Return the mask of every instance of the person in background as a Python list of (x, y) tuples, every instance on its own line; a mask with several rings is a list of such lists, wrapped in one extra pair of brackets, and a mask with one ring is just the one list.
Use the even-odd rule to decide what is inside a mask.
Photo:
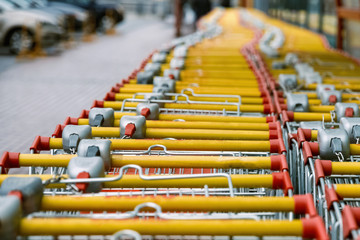
[(212, 5), (210, 0), (192, 0), (190, 3), (195, 13), (196, 17), (196, 21), (198, 21), (201, 17), (205, 15), (209, 12), (211, 11), (211, 9)]
[(221, 0), (220, 3), (220, 4), (222, 7), (226, 7), (227, 8), (231, 6), (230, 1), (231, 0)]
[(183, 7), (186, 1), (187, 0), (175, 0), (174, 3), (174, 7), (175, 7), (174, 11), (175, 17), (175, 36), (177, 37), (181, 36), (181, 30), (183, 15)]

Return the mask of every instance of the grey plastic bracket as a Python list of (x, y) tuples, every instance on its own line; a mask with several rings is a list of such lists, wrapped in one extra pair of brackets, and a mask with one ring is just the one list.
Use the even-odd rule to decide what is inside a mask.
[(322, 76), (317, 72), (309, 71), (311, 72), (306, 72), (304, 73), (305, 85), (307, 86), (311, 84), (321, 84), (323, 81)]
[(170, 68), (173, 69), (184, 69), (185, 64), (185, 60), (182, 58), (172, 58), (170, 62)]
[(309, 64), (305, 63), (296, 63), (294, 66), (294, 67), (297, 72), (299, 76), (299, 78), (303, 79), (305, 78), (305, 74), (309, 73), (313, 73), (314, 71), (314, 70)]
[(159, 104), (155, 103), (139, 103), (136, 108), (136, 113), (137, 115), (141, 115), (142, 110), (146, 108), (149, 109), (150, 113), (146, 118), (148, 120), (158, 120), (159, 118)]
[(337, 154), (334, 152), (340, 152), (344, 159), (347, 159), (350, 155), (350, 143), (349, 138), (347, 132), (343, 129), (322, 129), (318, 130), (318, 138), (320, 157), (321, 159), (334, 160), (338, 160), (339, 158)]
[(180, 70), (178, 69), (165, 69), (164, 72), (164, 77), (167, 77), (171, 79), (173, 78), (175, 80), (180, 80)]
[(15, 196), (1, 196), (0, 199), (0, 224), (0, 239), (5, 240), (16, 240), (17, 235), (19, 228), (21, 217), (22, 217), (21, 202), (19, 198)]
[(301, 112), (307, 112), (309, 111), (309, 107), (308, 96), (305, 94), (287, 94), (287, 109), (288, 111)]
[(317, 97), (320, 98), (322, 93), (322, 92), (331, 90), (335, 90), (335, 86), (330, 84), (317, 84), (316, 91)]
[(99, 127), (97, 126), (108, 127), (113, 127), (114, 125), (114, 110), (111, 108), (92, 108), (89, 113), (89, 125)]
[(340, 128), (345, 130), (348, 134), (351, 143), (357, 143), (357, 142), (360, 137), (360, 118), (354, 118), (342, 117), (340, 120)]
[(287, 66), (285, 62), (281, 61), (273, 61), (272, 64), (272, 69), (276, 69), (277, 70), (282, 69), (286, 69)]
[(182, 58), (186, 57), (188, 49), (189, 48), (185, 45), (179, 45), (175, 47), (173, 53), (175, 58), (176, 57), (180, 57)]
[(155, 52), (152, 56), (152, 62), (157, 63), (162, 63), (166, 62), (167, 53), (166, 55), (166, 53), (158, 52), (156, 54)]
[[(166, 77), (158, 77), (158, 76), (154, 78), (154, 83), (153, 92), (158, 93), (164, 92), (168, 92), (172, 93), (175, 92), (175, 87), (176, 81)], [(163, 90), (164, 91), (159, 91), (159, 90)]]
[[(87, 172), (90, 176), (92, 178), (97, 178), (104, 177), (105, 175), (104, 162), (102, 158), (100, 157), (75, 157), (70, 160), (70, 161), (67, 167), (67, 172), (70, 178), (75, 179), (76, 179), (79, 174), (83, 172)], [(92, 182), (88, 184), (88, 185), (85, 192), (100, 192), (102, 188), (102, 183), (100, 182)]]
[(122, 117), (120, 121), (120, 136), (121, 138), (125, 137), (125, 130), (127, 125), (130, 124), (134, 124), (136, 129), (134, 134), (133, 134), (132, 138), (137, 139), (141, 139), (145, 138), (146, 134), (146, 119), (145, 117), (140, 115), (138, 116), (128, 116), (126, 115)]
[(111, 159), (111, 142), (110, 140), (100, 139), (84, 139), (82, 140), (81, 140), (78, 147), (78, 151), (77, 153), (79, 157), (90, 157), (99, 156), (103, 159), (105, 169), (108, 170), (110, 169), (112, 164)]
[(285, 87), (286, 90), (292, 90), (296, 88), (297, 86), (297, 78), (295, 74), (280, 74), (279, 77), (279, 82), (281, 86)]
[(138, 72), (136, 77), (137, 81), (137, 84), (153, 84), (153, 79), (155, 75), (156, 74), (152, 71), (141, 71), (143, 72)]
[(17, 191), (21, 192), (23, 198), (22, 201), (22, 205), (24, 214), (28, 214), (34, 212), (39, 211), (41, 207), (41, 203), (43, 194), (43, 189), (42, 180), (37, 177), (29, 177), (24, 178), (20, 177), (9, 177), (4, 180), (1, 185), (0, 190), (0, 195), (5, 196), (12, 191)]
[(299, 62), (299, 58), (298, 58), (297, 54), (293, 53), (287, 53), (284, 60), (285, 60), (285, 64), (289, 66), (291, 66)]
[(146, 71), (150, 71), (154, 73), (154, 75), (159, 75), (161, 70), (161, 63), (157, 63), (151, 62), (152, 63), (147, 63), (144, 68), (145, 73)]
[(342, 93), (340, 91), (334, 90), (329, 90), (327, 91), (322, 91), (320, 96), (321, 100), (321, 104), (324, 105), (332, 105), (336, 103), (330, 103), (330, 98), (331, 96), (335, 96), (336, 98), (336, 102), (341, 102), (342, 100)]
[(342, 117), (346, 117), (346, 109), (348, 108), (352, 108), (353, 110), (353, 117), (359, 117), (359, 106), (355, 103), (345, 103), (337, 102), (335, 105), (335, 109), (337, 120), (338, 123), (340, 121)]
[(73, 153), (77, 151), (77, 149), (79, 142), (83, 139), (90, 139), (92, 136), (91, 126), (87, 125), (66, 125), (62, 133), (63, 143), (63, 148), (65, 152), (69, 153)]

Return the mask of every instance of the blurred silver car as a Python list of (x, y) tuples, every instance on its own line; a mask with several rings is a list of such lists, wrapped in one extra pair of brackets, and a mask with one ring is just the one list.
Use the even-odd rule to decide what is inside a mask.
[[(18, 54), (21, 50), (28, 49), (26, 50), (32, 49), (35, 45), (36, 39), (40, 40), (42, 47), (48, 47), (57, 44), (60, 40), (63, 33), (62, 28), (57, 25), (57, 21), (53, 18), (47, 15), (32, 11), (17, 9), (11, 4), (4, 1), (0, 1), (0, 45), (9, 47), (11, 53)], [(40, 35), (40, 37), (36, 37)]]

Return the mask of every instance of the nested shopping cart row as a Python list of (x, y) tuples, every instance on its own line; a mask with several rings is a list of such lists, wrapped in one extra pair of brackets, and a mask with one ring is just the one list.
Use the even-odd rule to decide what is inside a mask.
[[(56, 127), (51, 137), (37, 136), (30, 148), (30, 154), (10, 152), (5, 152), (0, 159), (1, 172), (0, 179), (1, 206), (0, 213), (4, 220), (1, 225), (1, 237), (11, 239), (18, 235), (27, 236), (112, 235), (114, 239), (126, 235), (138, 239), (145, 235), (157, 236), (161, 235), (186, 237), (190, 236), (265, 236), (328, 239), (322, 218), (318, 216), (311, 194), (295, 195), (288, 162), (286, 144), (283, 139), (283, 129), (275, 114), (276, 109), (269, 91), (269, 82), (257, 65), (261, 62), (254, 47), (261, 34), (239, 23), (243, 21), (237, 10), (217, 10), (206, 16), (200, 26), (202, 30), (186, 37), (174, 40), (170, 46), (152, 54), (130, 76), (114, 86), (104, 99), (95, 101), (90, 110), (84, 110), (78, 118), (70, 117)], [(29, 174), (6, 174), (8, 170), (21, 167), (29, 167)]]
[[(302, 194), (311, 193), (319, 215), (324, 219), (327, 231), (332, 239), (357, 239), (359, 232), (359, 210), (359, 164), (358, 160), (359, 152), (359, 95), (360, 69), (358, 63), (341, 53), (333, 51), (323, 44), (321, 38), (302, 29), (297, 28), (278, 21), (272, 21), (274, 25), (282, 29), (282, 33), (287, 40), (283, 46), (272, 51), (265, 48), (259, 49), (263, 52), (259, 58), (263, 60), (264, 65), (259, 65), (269, 83), (272, 93), (276, 110), (279, 115), (283, 126), (283, 134), (286, 146), (289, 171), (294, 188), (294, 192)], [(295, 35), (300, 37), (287, 38), (288, 35)], [(261, 18), (265, 18), (257, 13), (253, 13)], [(266, 30), (270, 32), (275, 30)]]

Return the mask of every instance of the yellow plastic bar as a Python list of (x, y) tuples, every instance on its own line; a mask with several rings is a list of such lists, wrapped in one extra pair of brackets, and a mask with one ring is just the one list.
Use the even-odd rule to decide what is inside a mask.
[(163, 211), (194, 211), (199, 212), (212, 211), (235, 212), (257, 212), (261, 211), (284, 212), (289, 212), (294, 211), (295, 204), (294, 198), (286, 197), (200, 197), (190, 197), (186, 196), (174, 197), (128, 197), (94, 196), (90, 197), (74, 196), (43, 196), (41, 204), (41, 210), (46, 211), (131, 211), (138, 205), (143, 203), (150, 202), (154, 203), (160, 206)]
[(325, 113), (329, 113), (329, 112), (334, 110), (335, 108), (334, 106), (330, 105), (310, 105), (309, 108), (310, 112), (316, 112)]
[[(340, 90), (349, 89), (353, 91), (360, 91), (360, 86), (357, 84), (334, 84), (336, 90)], [(316, 90), (316, 88), (317, 84), (310, 84), (305, 88), (311, 90)]]
[[(189, 109), (210, 110), (217, 110), (221, 111), (225, 109), (227, 111), (236, 111), (238, 110), (238, 106), (234, 105), (230, 105), (204, 104), (190, 103), (192, 104), (184, 103), (165, 103), (163, 108), (180, 109)], [(240, 112), (259, 112), (263, 113), (264, 111), (264, 106), (262, 105), (249, 105), (241, 104), (239, 110), (240, 108)], [(121, 110), (123, 103), (124, 102), (112, 101), (104, 101), (104, 108), (112, 108), (115, 110)], [(136, 107), (139, 103), (137, 102), (126, 102), (124, 107)]]
[(360, 155), (360, 144), (350, 144), (350, 149), (351, 155)]
[[(183, 89), (188, 88), (193, 89), (195, 92), (200, 91), (205, 91), (210, 92), (216, 94), (217, 91), (227, 91), (233, 89), (237, 89), (235, 90), (245, 92), (252, 91), (260, 93), (259, 88), (257, 85), (253, 86), (239, 87), (238, 86), (232, 87), (226, 86), (226, 87), (223, 85), (219, 87), (213, 86), (203, 86), (197, 87), (191, 86), (187, 86), (189, 84), (177, 86), (176, 87), (176, 92), (181, 92)], [(152, 92), (153, 90), (153, 85), (151, 84), (126, 84), (121, 88), (120, 89), (120, 93), (139, 92)]]
[(294, 112), (294, 121), (298, 122), (301, 121), (322, 121), (323, 117), (325, 122), (330, 122), (331, 120), (331, 114), (329, 113), (318, 113), (300, 112)]
[[(222, 81), (204, 83), (196, 82), (184, 82), (180, 81), (176, 83), (176, 85), (178, 88), (182, 88), (193, 87), (195, 83), (196, 85), (200, 87), (216, 87), (214, 86), (220, 87), (224, 87), (224, 83), (220, 82)], [(257, 89), (259, 88), (259, 84), (255, 81), (250, 82), (240, 81), (234, 81), (230, 83), (230, 81), (228, 84), (232, 84), (233, 87), (240, 88), (253, 88)]]
[[(168, 137), (179, 139), (203, 139), (226, 140), (269, 140), (269, 131), (259, 131), (237, 130), (226, 130), (204, 129), (188, 129), (156, 128), (146, 128), (145, 134), (146, 138), (156, 138), (154, 139), (170, 138)], [(119, 127), (92, 127), (92, 137), (120, 137), (120, 131)]]
[[(229, 187), (228, 179), (224, 177), (215, 177), (197, 178), (175, 179), (153, 180), (144, 180), (139, 177), (139, 175), (124, 175), (120, 180), (108, 182), (103, 183), (104, 188), (202, 188), (206, 185), (210, 188), (225, 188)], [(232, 183), (235, 188), (266, 188), (273, 189), (273, 175), (260, 175), (252, 174), (250, 175), (231, 175)], [(29, 177), (29, 175), (0, 175), (0, 184), (8, 177)], [(65, 184), (56, 183), (52, 183), (46, 186), (48, 188), (64, 188)], [(38, 177), (43, 180), (47, 180), (52, 178), (54, 176), (50, 175), (42, 174), (44, 175), (30, 175), (33, 177)], [(111, 178), (117, 175), (106, 175), (106, 178)], [(63, 177), (67, 178), (67, 175), (63, 175)]]
[[(164, 140), (158, 139), (154, 140), (150, 139), (108, 139), (112, 142), (111, 147), (112, 150), (147, 150), (150, 146), (157, 145), (164, 145), (169, 150), (175, 150), (198, 151), (249, 151), (270, 152), (270, 141), (256, 141), (234, 140)], [(62, 149), (62, 138), (50, 138), (49, 145), (50, 149)]]
[[(164, 114), (160, 114), (159, 116), (159, 120), (170, 121), (176, 120), (177, 119), (181, 119), (187, 121), (201, 121), (222, 122), (230, 122), (255, 123), (266, 123), (268, 118), (264, 117), (247, 117), (227, 116), (221, 116), (201, 115), (190, 115)], [(116, 112), (115, 114), (115, 119), (116, 117)]]
[(266, 131), (270, 130), (269, 129), (269, 124), (267, 123), (250, 123), (222, 122), (194, 122), (184, 121), (186, 122), (178, 121), (155, 121), (147, 120), (146, 122), (146, 126), (150, 128), (172, 128), (195, 129), (224, 129), (243, 130)]
[(213, 71), (197, 69), (198, 70), (185, 70), (181, 71), (180, 76), (181, 80), (183, 78), (195, 77), (212, 78), (219, 78), (236, 79), (240, 79), (247, 78), (255, 75), (252, 71), (243, 70), (233, 71)]
[[(210, 97), (197, 97), (189, 96), (189, 100), (194, 101), (201, 101), (220, 102), (239, 102), (239, 98), (234, 98), (228, 97), (230, 98)], [(244, 104), (263, 104), (264, 101), (263, 98), (255, 97), (242, 97), (241, 99), (241, 103)], [(118, 101), (122, 101), (126, 99), (131, 99), (133, 98), (133, 94), (123, 94), (119, 93), (121, 94), (115, 94), (115, 100)], [(187, 98), (181, 96), (177, 98), (180, 101), (185, 101), (186, 99)], [(144, 97), (143, 95), (139, 95), (134, 98), (136, 99), (143, 99)], [(175, 99), (175, 96), (170, 99)]]
[(233, 168), (256, 169), (271, 169), (271, 161), (270, 157), (236, 157), (202, 156), (132, 156), (116, 155), (112, 155), (112, 163), (115, 168), (115, 166), (119, 167), (130, 164), (135, 164), (139, 165), (143, 167), (153, 167), (155, 166), (161, 168), (161, 167), (176, 168)]
[(37, 236), (42, 235), (111, 235), (121, 230), (130, 229), (135, 231), (143, 235), (204, 235), (209, 236), (213, 235), (230, 236), (236, 235), (253, 236), (302, 236), (303, 232), (303, 225), (301, 220), (288, 221), (284, 220), (259, 221), (249, 220), (165, 220), (145, 219), (113, 220), (74, 218), (34, 218), (30, 219), (24, 218), (20, 221), (19, 232), (22, 236), (33, 235)]
[[(196, 122), (184, 121), (186, 122), (178, 121), (162, 121), (158, 120), (156, 121), (150, 120), (146, 120), (146, 128), (173, 128), (196, 129), (223, 129), (244, 130), (265, 131), (269, 131), (269, 123), (246, 123), (238, 122), (240, 123), (232, 122)], [(89, 125), (89, 119), (78, 119), (78, 125)], [(120, 120), (114, 120), (114, 127), (119, 127)]]
[[(221, 111), (225, 109), (227, 111), (236, 111), (238, 110), (238, 106), (234, 105), (226, 105), (204, 104), (200, 104), (190, 103), (192, 104), (184, 103), (166, 103), (165, 105), (164, 103), (164, 108), (177, 109), (188, 109), (209, 110), (217, 110)], [(264, 111), (264, 106), (262, 105), (249, 105), (241, 104), (239, 110), (240, 108), (240, 112), (258, 112), (263, 113)], [(123, 103), (124, 102), (110, 101), (104, 101), (104, 108), (112, 108), (115, 110), (121, 110)], [(126, 102), (125, 107), (136, 107), (139, 103), (137, 102)]]
[(332, 162), (332, 174), (349, 175), (347, 174), (352, 175), (350, 174), (359, 175), (360, 173), (360, 162)]
[[(109, 139), (113, 142), (111, 146), (113, 150), (117, 149), (130, 150), (145, 150), (154, 145), (158, 144), (166, 146), (168, 150), (180, 150), (197, 151), (201, 150), (206, 151), (251, 151), (270, 152), (270, 141), (253, 141), (231, 140), (158, 140), (136, 139)], [(51, 145), (51, 138), (50, 143)]]
[(334, 187), (335, 190), (338, 195), (343, 198), (360, 198), (360, 184), (338, 184), (334, 185)]
[[(239, 157), (217, 156), (175, 156), (153, 155), (112, 155), (111, 157), (112, 167), (121, 167), (130, 164), (135, 164), (145, 168), (157, 167), (162, 168), (233, 168), (256, 169), (271, 169), (271, 161), (270, 157)], [(19, 154), (19, 166), (33, 166), (56, 167), (66, 167), (71, 159), (77, 155), (71, 155), (67, 154), (63, 155), (37, 154)]]
[[(360, 97), (360, 94), (355, 94), (343, 93), (342, 95), (342, 99), (345, 100), (354, 99), (352, 98)], [(296, 94), (305, 94), (307, 95), (309, 99), (317, 99), (317, 94), (314, 92), (293, 92)]]
[[(211, 88), (197, 88), (191, 87), (191, 89), (193, 89), (195, 94), (221, 94), (234, 95), (238, 95), (244, 97), (262, 97), (261, 93), (258, 89), (254, 88), (247, 88), (249, 89), (241, 88), (219, 88), (215, 87)], [(151, 90), (146, 89), (122, 88), (120, 90), (121, 93), (131, 93), (133, 94), (139, 92), (145, 93), (149, 93), (152, 92), (152, 88)], [(179, 93), (184, 89), (182, 88), (177, 88), (175, 92)]]
[(256, 131), (234, 130), (227, 130), (191, 129), (178, 129), (156, 128), (146, 128), (146, 138), (166, 138), (170, 137), (178, 139), (203, 139), (226, 140), (269, 140), (269, 131)]

